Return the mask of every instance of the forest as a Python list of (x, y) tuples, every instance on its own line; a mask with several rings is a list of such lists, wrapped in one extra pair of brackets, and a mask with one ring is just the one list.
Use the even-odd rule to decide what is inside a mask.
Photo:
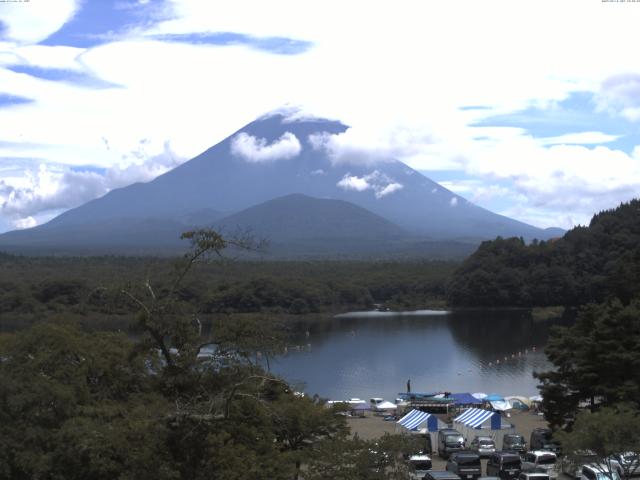
[[(32, 292), (27, 303), (39, 302), (37, 308), (59, 310), (34, 326), (0, 336), (0, 479), (96, 479), (297, 479), (303, 473), (304, 479), (392, 479), (409, 477), (405, 455), (421, 450), (416, 438), (387, 435), (373, 442), (350, 437), (342, 406), (327, 407), (321, 398), (304, 396), (269, 371), (268, 363), (255, 361), (257, 348), (265, 358), (278, 353), (286, 339), (281, 329), (267, 320), (241, 316), (217, 326), (215, 337), (204, 333), (202, 323), (194, 314), (186, 285), (203, 260), (221, 253), (227, 246), (226, 240), (212, 230), (185, 233), (192, 246), (184, 258), (175, 261), (160, 283), (142, 275), (137, 281), (118, 278), (117, 262), (111, 262), (110, 277), (119, 288), (96, 287), (90, 283), (44, 279)], [(87, 309), (115, 308), (137, 326), (138, 336), (83, 327), (70, 313), (77, 306), (76, 316), (84, 314), (86, 293), (100, 295)], [(24, 273), (14, 263), (34, 261), (41, 270), (52, 266), (60, 275), (63, 261), (5, 258), (15, 269), (16, 280)], [(74, 260), (78, 272), (97, 263), (95, 259), (84, 265)]]
[[(457, 264), (453, 262), (428, 261), (408, 262), (277, 262), (237, 261), (226, 258), (216, 258), (192, 271), (180, 287), (178, 294), (183, 307), (199, 314), (202, 321), (209, 321), (213, 317), (239, 313), (272, 314), (286, 317), (304, 314), (320, 314), (373, 308), (376, 303), (394, 309), (445, 305), (446, 284)], [(63, 315), (78, 320), (86, 326), (100, 329), (127, 328), (132, 308), (119, 292), (128, 285), (149, 281), (162, 292), (181, 259), (130, 257), (31, 257), (0, 254), (0, 325), (6, 330), (21, 328), (45, 319)]]
[(640, 200), (633, 200), (614, 209), (601, 212), (593, 217), (589, 225), (576, 227), (558, 239), (527, 244), (522, 239), (512, 238), (483, 242), (475, 253), (465, 260), (455, 272), (447, 290), (447, 299), (451, 306), (529, 307), (558, 305), (575, 307), (594, 302), (599, 303), (610, 297), (618, 298), (624, 303), (629, 303), (640, 290)]

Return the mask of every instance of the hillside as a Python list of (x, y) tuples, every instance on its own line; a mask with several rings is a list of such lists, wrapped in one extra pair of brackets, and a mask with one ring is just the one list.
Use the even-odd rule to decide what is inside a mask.
[(229, 229), (237, 227), (250, 229), (257, 235), (278, 242), (305, 239), (353, 239), (406, 237), (407, 233), (387, 220), (349, 202), (339, 200), (319, 199), (300, 194), (292, 194), (265, 202), (224, 218), (214, 223), (214, 227)]
[(627, 303), (640, 292), (640, 200), (636, 199), (594, 216), (588, 227), (576, 227), (556, 241), (538, 242), (527, 245), (519, 239), (499, 239), (482, 243), (476, 252), (468, 258), (456, 272), (449, 288), (449, 302), (456, 306), (539, 306), (556, 305), (575, 306), (601, 301), (610, 296), (614, 296)]

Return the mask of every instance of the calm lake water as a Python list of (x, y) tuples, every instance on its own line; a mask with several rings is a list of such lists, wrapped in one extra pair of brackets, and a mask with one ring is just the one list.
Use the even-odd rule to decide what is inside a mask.
[(448, 391), (453, 392), (479, 392), (529, 396), (537, 394), (537, 380), (532, 377), (532, 372), (548, 370), (550, 365), (543, 352), (550, 326), (561, 322), (535, 322), (525, 311), (496, 311), (484, 310), (446, 313), (428, 311), (397, 313), (365, 312), (345, 315), (323, 322), (310, 323), (292, 340), (296, 346), (289, 347), (287, 354), (274, 360), (271, 365), (272, 370), (294, 384), (304, 382), (303, 390), (312, 395), (316, 393), (325, 398), (333, 399), (382, 397), (393, 401), (399, 392), (405, 391), (407, 379), (411, 379), (412, 392)]

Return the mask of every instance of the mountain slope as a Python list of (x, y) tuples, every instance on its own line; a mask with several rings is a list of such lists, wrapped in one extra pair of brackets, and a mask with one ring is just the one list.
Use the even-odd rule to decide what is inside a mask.
[(249, 208), (215, 222), (214, 227), (227, 231), (237, 228), (251, 230), (255, 235), (279, 242), (309, 239), (362, 239), (373, 238), (378, 239), (401, 238), (407, 236), (406, 232), (387, 220), (349, 202), (329, 199), (318, 199), (300, 194), (293, 194), (277, 198)]

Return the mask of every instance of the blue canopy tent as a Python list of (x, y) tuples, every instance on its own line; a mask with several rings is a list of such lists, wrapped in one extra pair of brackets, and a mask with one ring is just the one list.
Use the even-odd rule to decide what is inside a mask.
[(503, 401), (505, 400), (504, 397), (498, 394), (493, 393), (486, 396), (486, 397), (482, 400), (491, 402), (492, 401)]
[(492, 437), (497, 444), (500, 437), (505, 433), (514, 433), (515, 429), (513, 425), (504, 421), (500, 413), (477, 408), (469, 408), (456, 417), (453, 421), (454, 428), (461, 432), (469, 443), (474, 437), (479, 435)]
[(473, 405), (482, 405), (483, 401), (475, 397), (469, 393), (453, 393), (449, 395), (454, 399), (454, 403), (456, 406)]
[(433, 446), (437, 445), (437, 433), (439, 429), (446, 428), (446, 424), (433, 414), (413, 409), (396, 422), (396, 427), (402, 427), (403, 431), (406, 431), (418, 434), (429, 435), (431, 440), (430, 444)]

